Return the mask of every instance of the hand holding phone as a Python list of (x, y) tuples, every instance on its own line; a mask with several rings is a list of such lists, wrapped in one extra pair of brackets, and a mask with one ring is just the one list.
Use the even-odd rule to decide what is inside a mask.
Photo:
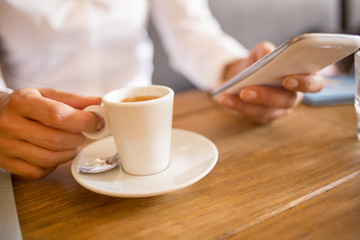
[(249, 67), (212, 92), (215, 99), (222, 93), (238, 94), (242, 87), (252, 85), (280, 86), (285, 76), (297, 74), (310, 74), (315, 73), (328, 66), (350, 55), (360, 48), (360, 37), (355, 35), (318, 33), (304, 34), (291, 39), (278, 47), (278, 48)]

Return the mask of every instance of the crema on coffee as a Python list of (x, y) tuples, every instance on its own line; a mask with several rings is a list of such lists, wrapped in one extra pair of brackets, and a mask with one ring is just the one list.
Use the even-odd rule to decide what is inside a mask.
[(161, 97), (158, 96), (134, 96), (136, 97), (132, 97), (126, 98), (120, 101), (123, 102), (139, 102), (151, 100), (156, 99)]

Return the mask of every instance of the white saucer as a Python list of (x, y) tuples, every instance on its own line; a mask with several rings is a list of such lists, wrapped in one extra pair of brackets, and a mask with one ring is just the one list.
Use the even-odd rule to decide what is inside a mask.
[(212, 170), (216, 163), (218, 158), (218, 151), (214, 143), (205, 137), (196, 133), (184, 130), (177, 129), (173, 129), (172, 136), (170, 164), (168, 168), (161, 172), (153, 175), (143, 176), (136, 176), (125, 173), (120, 167), (103, 173), (93, 174), (86, 174), (78, 172), (78, 167), (84, 156), (91, 157), (104, 157), (112, 154), (117, 150), (111, 136), (97, 141), (84, 148), (73, 161), (71, 169), (73, 176), (78, 183), (89, 190), (100, 194), (118, 197), (146, 197), (159, 195), (184, 188), (196, 182), (204, 177)]

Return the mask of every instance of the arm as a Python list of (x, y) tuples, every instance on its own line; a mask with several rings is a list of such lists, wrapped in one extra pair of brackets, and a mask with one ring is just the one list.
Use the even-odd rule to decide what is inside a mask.
[(209, 91), (218, 85), (223, 71), (223, 66), (240, 58), (245, 58), (248, 54), (248, 50), (234, 39), (223, 32), (220, 26), (211, 14), (206, 0), (184, 0), (178, 1), (158, 0), (154, 0), (152, 8), (152, 19), (160, 35), (162, 42), (169, 57), (170, 63), (173, 69), (186, 77), (195, 85), (200, 89)]
[[(173, 68), (182, 73), (198, 87), (204, 90), (211, 90), (230, 78), (276, 48), (270, 43), (261, 43), (249, 52), (240, 44), (222, 31), (218, 24), (211, 14), (206, 1), (200, 1), (186, 0), (178, 1), (154, 0), (153, 18), (169, 55)], [(258, 86), (250, 86), (243, 89), (238, 96), (224, 95), (219, 99), (219, 103), (223, 106), (239, 113), (256, 122), (267, 123), (279, 117), (289, 114), (302, 99), (302, 92), (315, 92), (321, 90), (323, 86), (322, 77), (315, 75), (290, 76), (284, 79), (284, 88), (273, 88)], [(312, 81), (318, 77), (321, 81)]]

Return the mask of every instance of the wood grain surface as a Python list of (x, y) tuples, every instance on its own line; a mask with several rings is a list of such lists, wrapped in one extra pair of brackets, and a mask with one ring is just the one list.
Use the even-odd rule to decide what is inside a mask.
[(193, 131), (204, 135), (215, 143), (219, 151), (219, 160), (214, 169), (203, 179), (187, 188), (159, 196), (146, 198), (118, 198), (105, 196), (94, 193), (80, 186), (73, 178), (70, 171), (71, 163), (64, 164), (44, 180), (31, 180), (13, 176), (14, 189), (21, 228), (24, 239), (198, 239), (360, 239), (360, 144), (356, 138), (356, 116), (352, 105), (313, 108), (303, 105), (299, 106), (293, 114), (267, 125), (258, 125), (225, 110), (214, 103), (208, 94), (194, 90), (176, 94), (174, 109), (174, 127)]

